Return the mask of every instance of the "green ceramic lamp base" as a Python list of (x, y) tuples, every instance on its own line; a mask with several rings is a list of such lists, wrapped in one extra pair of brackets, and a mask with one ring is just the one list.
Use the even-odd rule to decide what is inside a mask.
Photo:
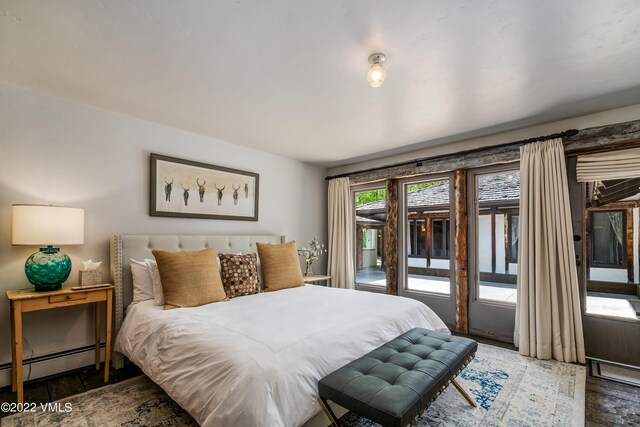
[(71, 271), (71, 259), (57, 248), (49, 246), (33, 254), (29, 257), (25, 263), (25, 273), (30, 283), (35, 286), (35, 291), (47, 291), (58, 290), (67, 279)]

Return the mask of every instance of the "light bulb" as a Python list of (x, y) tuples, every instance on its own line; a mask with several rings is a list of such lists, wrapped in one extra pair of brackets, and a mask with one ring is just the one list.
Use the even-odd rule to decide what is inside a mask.
[(381, 64), (375, 64), (371, 66), (368, 72), (367, 78), (371, 86), (375, 88), (380, 87), (386, 78), (386, 71)]

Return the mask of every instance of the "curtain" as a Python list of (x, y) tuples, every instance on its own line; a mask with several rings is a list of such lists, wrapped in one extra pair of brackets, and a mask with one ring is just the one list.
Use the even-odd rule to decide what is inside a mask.
[(622, 213), (618, 211), (619, 212), (607, 212), (607, 217), (610, 223), (615, 235), (616, 239), (620, 245), (623, 245), (623, 228)]
[(640, 169), (640, 148), (631, 148), (633, 149), (619, 150), (587, 155), (579, 155), (577, 162), (577, 182), (583, 182), (604, 181), (616, 179), (625, 179), (638, 177)]
[(332, 278), (331, 283), (333, 287), (353, 289), (355, 283), (353, 257), (354, 234), (353, 225), (354, 219), (353, 202), (348, 178), (337, 178), (330, 180), (328, 188), (328, 273)]
[(514, 342), (521, 354), (542, 359), (555, 359), (560, 361), (585, 363), (585, 356), (575, 253), (573, 242), (567, 178), (562, 139), (556, 139), (521, 146), (521, 154), (520, 237), (518, 247), (520, 261), (517, 278), (517, 297)]

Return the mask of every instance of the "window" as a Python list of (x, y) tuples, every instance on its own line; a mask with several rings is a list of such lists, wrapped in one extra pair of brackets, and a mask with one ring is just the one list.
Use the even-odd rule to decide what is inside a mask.
[(518, 263), (518, 239), (519, 215), (508, 215), (508, 226), (507, 259), (509, 263)]
[(407, 181), (402, 183), (403, 195), (401, 214), (404, 218), (405, 229), (401, 231), (402, 235), (401, 244), (405, 249), (402, 253), (405, 258), (404, 262), (406, 267), (406, 281), (403, 287), (408, 290), (444, 294), (450, 294), (450, 247), (451, 227), (449, 219), (449, 210), (451, 191), (448, 178), (439, 178), (434, 180), (416, 181)]
[(427, 253), (426, 250), (426, 221), (422, 218), (417, 220), (411, 220), (408, 222), (409, 238), (410, 240), (408, 250), (408, 255), (411, 257), (416, 257), (425, 258)]
[(432, 242), (431, 251), (431, 257), (435, 259), (449, 259), (450, 253), (450, 219), (432, 219), (431, 222)]
[(626, 268), (626, 211), (597, 211), (591, 213), (590, 229), (591, 239), (591, 258), (592, 266), (603, 268)]
[(475, 217), (474, 238), (476, 247), (475, 256), (475, 263), (476, 275), (474, 273), (476, 294), (480, 300), (490, 300), (506, 303), (515, 303), (517, 296), (516, 288), (518, 260), (519, 213), (520, 179), (519, 172), (515, 170), (506, 170), (479, 174), (475, 175)]

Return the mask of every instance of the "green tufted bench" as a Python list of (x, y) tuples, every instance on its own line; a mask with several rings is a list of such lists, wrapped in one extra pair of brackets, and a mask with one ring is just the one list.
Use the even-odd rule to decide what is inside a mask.
[(326, 376), (319, 381), (319, 403), (332, 423), (339, 427), (339, 422), (326, 401), (329, 400), (359, 415), (385, 426), (404, 427), (411, 424), (442, 392), (451, 382), (472, 406), (478, 406), (454, 379), (473, 358), (477, 349), (477, 342), (470, 339), (442, 334), (420, 328), (414, 328), (360, 358), (353, 361)]

